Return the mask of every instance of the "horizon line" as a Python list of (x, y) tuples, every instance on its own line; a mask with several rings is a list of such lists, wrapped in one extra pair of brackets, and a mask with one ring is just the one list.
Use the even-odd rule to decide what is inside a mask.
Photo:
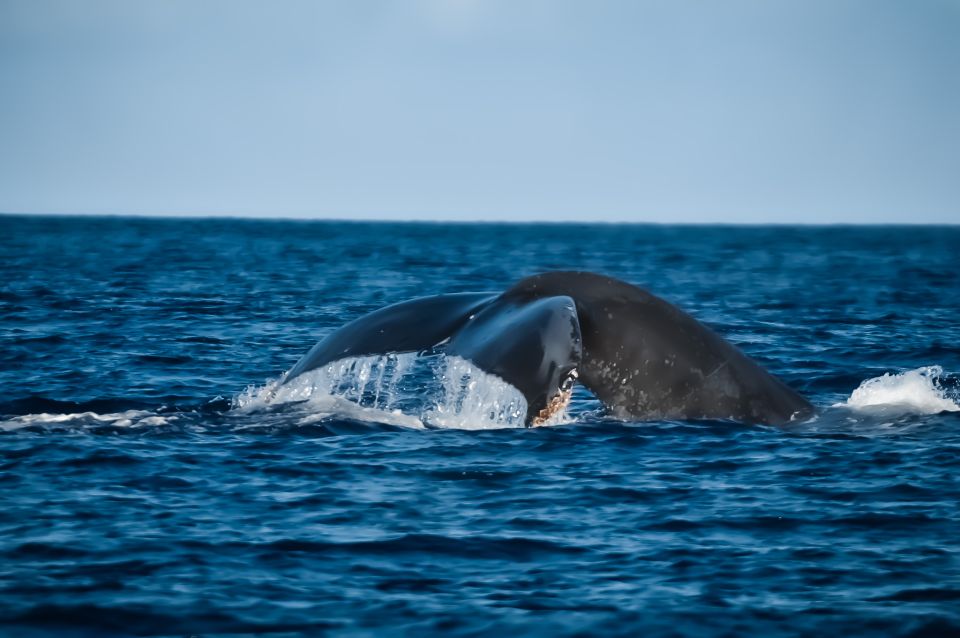
[(938, 221), (926, 221), (866, 222), (862, 221), (816, 222), (784, 220), (766, 221), (730, 221), (684, 220), (667, 221), (643, 219), (631, 220), (605, 218), (593, 219), (539, 219), (523, 218), (501, 219), (485, 219), (479, 216), (462, 218), (432, 217), (396, 217), (382, 216), (358, 217), (318, 216), (287, 214), (272, 215), (253, 213), (214, 213), (102, 212), (36, 212), (0, 211), (0, 217), (24, 217), (136, 219), (178, 219), (194, 221), (209, 220), (359, 223), (461, 224), (467, 225), (634, 225), (669, 226), (731, 226), (748, 227), (752, 226), (811, 227), (922, 227), (951, 227), (960, 226), (960, 222)]

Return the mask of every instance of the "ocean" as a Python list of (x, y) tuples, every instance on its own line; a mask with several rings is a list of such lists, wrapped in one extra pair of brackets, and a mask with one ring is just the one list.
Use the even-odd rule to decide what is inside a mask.
[[(388, 223), (0, 216), (0, 634), (7, 636), (327, 635), (332, 636), (950, 636), (960, 629), (960, 227), (846, 227)], [(393, 302), (446, 292), (504, 290), (522, 277), (549, 270), (589, 270), (625, 279), (673, 302), (730, 340), (816, 405), (814, 419), (777, 427), (710, 421), (631, 422), (614, 419), (581, 387), (564, 415), (548, 427), (529, 428), (489, 417), (487, 402), (510, 399), (511, 389), (481, 375), (452, 378), (441, 355), (344, 361), (325, 382), (278, 396), (276, 382), (316, 341), (350, 320)]]

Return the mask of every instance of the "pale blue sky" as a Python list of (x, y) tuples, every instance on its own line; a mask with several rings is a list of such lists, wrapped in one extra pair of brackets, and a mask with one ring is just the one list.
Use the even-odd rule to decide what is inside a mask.
[(0, 212), (212, 214), (334, 218), (504, 219), (686, 222), (960, 222), (960, 0), (546, 1), (413, 0), (320, 2), (0, 0)]

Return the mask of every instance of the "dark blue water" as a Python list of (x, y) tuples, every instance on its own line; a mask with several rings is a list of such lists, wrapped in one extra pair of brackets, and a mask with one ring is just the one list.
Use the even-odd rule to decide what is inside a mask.
[[(960, 635), (960, 413), (956, 409), (960, 346), (960, 228), (751, 228), (589, 225), (513, 226), (34, 218), (0, 217), (0, 629), (6, 635), (328, 634), (333, 636), (428, 635), (887, 635)], [(712, 326), (817, 404), (821, 414), (811, 422), (776, 428), (717, 422), (623, 422), (606, 418), (589, 394), (578, 392), (566, 424), (538, 429), (415, 429), (420, 414), (319, 408), (313, 402), (237, 406), (291, 366), (316, 340), (348, 320), (393, 301), (442, 292), (503, 289), (523, 276), (556, 268), (605, 272), (651, 289)], [(413, 378), (427, 397), (437, 382), (424, 374)], [(867, 379), (877, 379), (859, 399), (850, 394)]]

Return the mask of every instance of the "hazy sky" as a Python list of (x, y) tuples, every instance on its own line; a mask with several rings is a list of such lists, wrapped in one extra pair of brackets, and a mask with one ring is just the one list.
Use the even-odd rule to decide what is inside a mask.
[(0, 0), (0, 211), (265, 215), (309, 217), (774, 222), (960, 222), (960, 0), (556, 1), (421, 0), (316, 2)]

